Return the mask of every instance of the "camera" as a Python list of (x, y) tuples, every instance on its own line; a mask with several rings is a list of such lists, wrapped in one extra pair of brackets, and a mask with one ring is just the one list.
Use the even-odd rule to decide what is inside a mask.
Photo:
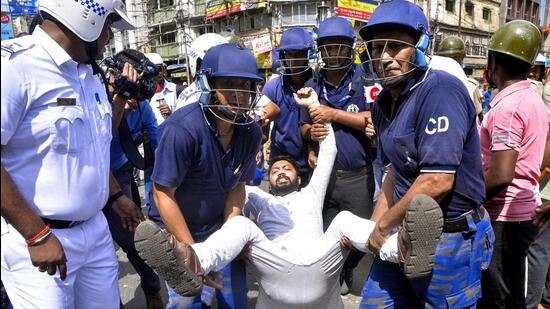
[[(115, 74), (114, 88), (116, 93), (117, 93), (126, 99), (135, 99), (139, 101), (146, 99), (150, 99), (155, 93), (156, 85), (154, 78), (161, 71), (161, 67), (154, 64), (142, 53), (133, 49), (126, 49), (111, 57), (105, 58), (103, 62), (106, 67), (114, 70)], [(131, 81), (121, 75), (122, 74), (125, 63), (130, 63), (139, 74), (137, 81)]]

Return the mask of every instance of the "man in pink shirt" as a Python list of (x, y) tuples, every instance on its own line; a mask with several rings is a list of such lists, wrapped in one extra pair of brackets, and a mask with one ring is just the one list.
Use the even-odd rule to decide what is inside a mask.
[(495, 238), (493, 256), (489, 268), (482, 278), (483, 297), (479, 304), (479, 308), (525, 308), (525, 261), (528, 248), (539, 230), (532, 222), (532, 213), (540, 203), (537, 180), (540, 170), (548, 129), (548, 118), (542, 98), (531, 89), (527, 74), (538, 52), (542, 38), (537, 27), (527, 21), (517, 20), (508, 23), (499, 29), (490, 40), (488, 47), (488, 75), (490, 83), (501, 90), (490, 103), (490, 110), (483, 120), (480, 130), (481, 147), (486, 188), (486, 201), (484, 205), (491, 217)]

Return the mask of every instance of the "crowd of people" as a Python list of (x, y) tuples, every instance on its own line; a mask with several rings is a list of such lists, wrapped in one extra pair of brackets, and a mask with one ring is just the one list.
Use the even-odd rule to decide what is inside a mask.
[[(166, 67), (161, 56), (126, 49), (114, 58), (121, 65), (99, 66), (104, 47), (112, 36), (111, 28), (129, 29), (133, 27), (120, 0), (69, 1), (45, 0), (39, 2), (41, 20), (28, 35), (2, 42), (1, 91), (1, 164), (2, 282), (13, 308), (122, 308), (115, 243), (124, 251), (140, 278), (147, 308), (204, 308), (216, 301), (218, 308), (248, 308), (246, 269), (260, 285), (256, 308), (344, 308), (340, 295), (347, 295), (354, 282), (354, 270), (366, 253), (375, 257), (362, 291), (360, 308), (550, 308), (550, 134), (550, 70), (539, 53), (542, 37), (539, 29), (528, 21), (512, 21), (499, 28), (489, 40), (485, 84), (467, 77), (463, 70), (464, 42), (458, 37), (446, 37), (432, 56), (428, 51), (433, 36), (422, 8), (407, 0), (383, 1), (358, 33), (344, 17), (329, 17), (321, 22), (315, 37), (300, 27), (285, 30), (276, 49), (276, 72), (264, 82), (251, 51), (212, 32), (198, 37), (191, 45), (189, 64), (193, 82), (185, 88), (166, 80)], [(255, 186), (262, 155), (268, 162), (269, 193)], [(146, 217), (142, 211), (135, 170), (144, 171)], [(169, 292), (166, 304), (160, 292), (164, 284)]]

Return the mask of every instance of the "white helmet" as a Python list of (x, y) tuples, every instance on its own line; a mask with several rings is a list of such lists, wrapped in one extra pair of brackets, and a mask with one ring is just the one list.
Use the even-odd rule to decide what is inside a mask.
[(546, 59), (547, 58), (543, 55), (539, 53), (536, 58), (534, 64), (535, 65), (545, 65)]
[(198, 37), (192, 42), (189, 54), (189, 64), (191, 76), (194, 77), (196, 76), (198, 66), (200, 60), (201, 62), (205, 54), (209, 49), (217, 45), (227, 43), (227, 40), (219, 34), (211, 33), (207, 33)]
[(104, 26), (107, 17), (111, 14), (117, 15), (120, 19), (112, 23), (112, 27), (123, 30), (132, 30), (134, 27), (126, 14), (125, 4), (120, 0), (39, 0), (39, 10), (47, 13), (60, 22), (85, 42), (93, 42), (98, 39)]
[(157, 53), (146, 53), (145, 55), (153, 64), (158, 65), (163, 65), (164, 63), (162, 57)]

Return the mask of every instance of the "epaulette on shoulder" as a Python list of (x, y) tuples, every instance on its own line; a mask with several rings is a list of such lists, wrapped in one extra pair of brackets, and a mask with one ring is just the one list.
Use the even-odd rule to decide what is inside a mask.
[(6, 60), (12, 58), (17, 54), (21, 52), (30, 48), (33, 44), (30, 39), (26, 37), (19, 38), (10, 40), (2, 41), (1, 46), (1, 54), (2, 60)]

